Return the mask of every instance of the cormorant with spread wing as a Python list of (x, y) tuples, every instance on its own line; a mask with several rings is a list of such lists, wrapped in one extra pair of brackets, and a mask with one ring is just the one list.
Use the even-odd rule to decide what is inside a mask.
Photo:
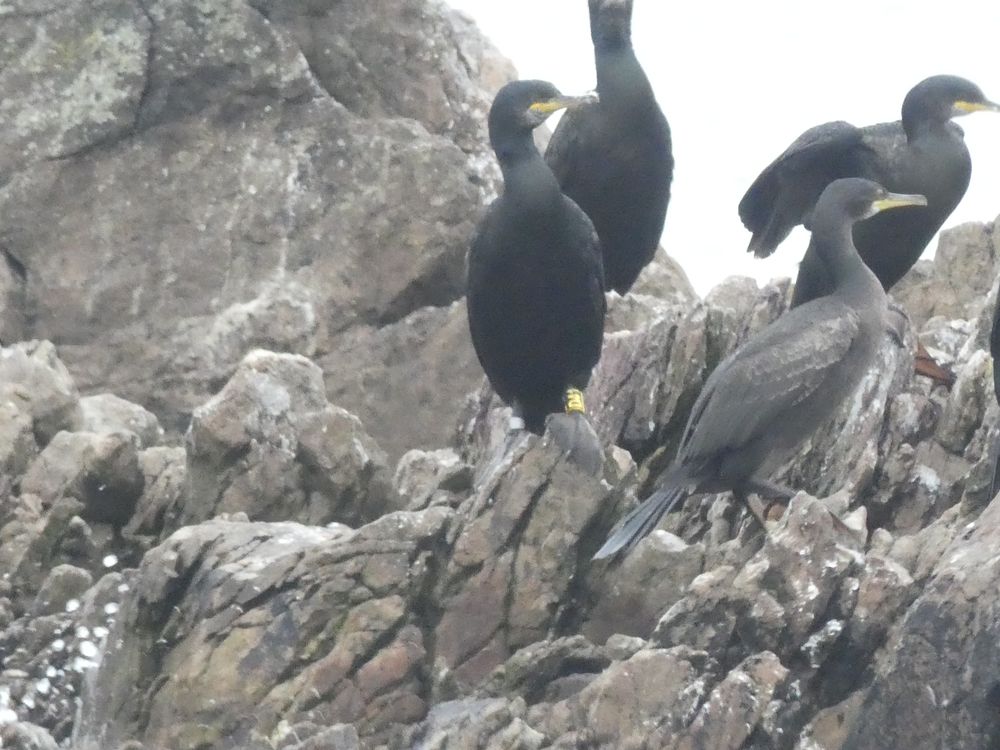
[[(928, 205), (883, 214), (855, 224), (853, 238), (859, 254), (887, 291), (910, 269), (966, 192), (971, 174), (971, 159), (960, 128), (951, 118), (977, 111), (1000, 111), (1000, 105), (987, 100), (978, 85), (957, 76), (937, 75), (916, 84), (903, 100), (902, 120), (859, 128), (842, 121), (819, 125), (805, 132), (754, 181), (739, 204), (740, 218), (753, 235), (747, 250), (761, 257), (769, 256), (797, 224), (809, 224), (809, 215), (822, 191), (834, 179), (859, 176), (879, 183), (889, 190), (925, 195)], [(795, 286), (792, 308), (829, 293), (833, 287), (831, 275), (817, 252), (810, 248), (803, 258)]]

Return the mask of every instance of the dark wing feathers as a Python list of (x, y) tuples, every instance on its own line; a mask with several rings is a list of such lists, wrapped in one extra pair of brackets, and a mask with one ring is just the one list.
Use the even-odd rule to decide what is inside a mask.
[(740, 447), (780, 425), (779, 419), (793, 418), (794, 409), (824, 384), (834, 367), (847, 353), (859, 332), (859, 316), (842, 302), (831, 298), (824, 298), (789, 312), (718, 366), (709, 378), (693, 409), (679, 451), (682, 462), (696, 464), (726, 451)]
[[(990, 351), (993, 362), (993, 372), (995, 396), (1000, 403), (1000, 294), (999, 292), (994, 310), (990, 338)], [(994, 469), (991, 487), (991, 497), (995, 497), (1000, 488), (1000, 433), (993, 437), (994, 442), (991, 456), (994, 463)]]
[(994, 364), (993, 368), (996, 399), (1000, 402), (1000, 292), (998, 292), (997, 302), (994, 309), (990, 337), (990, 351)]
[(776, 189), (794, 180), (796, 172), (809, 167), (813, 161), (830, 153), (861, 144), (863, 140), (863, 130), (845, 121), (835, 121), (808, 128), (788, 148), (763, 170), (747, 191), (739, 205), (739, 215), (745, 226), (752, 231), (759, 222), (760, 216), (773, 204)]
[(602, 316), (606, 310), (606, 302), (604, 294), (605, 285), (605, 273), (603, 265), (603, 258), (599, 236), (586, 213), (571, 199), (567, 198), (568, 210), (577, 216), (572, 224), (578, 234), (578, 240), (581, 246), (587, 246), (588, 250), (581, 255), (591, 281), (598, 281), (599, 285), (591, 287), (591, 295), (595, 310), (600, 309)]
[(796, 225), (803, 223), (825, 186), (834, 180), (860, 170), (867, 151), (862, 130), (844, 121), (836, 121), (809, 128), (758, 176), (740, 201), (739, 215), (745, 227), (754, 234), (747, 250), (761, 257), (769, 256)]

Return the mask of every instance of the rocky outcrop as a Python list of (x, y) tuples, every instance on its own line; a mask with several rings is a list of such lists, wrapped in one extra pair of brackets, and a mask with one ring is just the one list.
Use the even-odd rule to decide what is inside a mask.
[[(24, 424), (24, 420), (30, 420), (31, 432), (37, 442), (46, 442), (61, 430), (71, 430), (79, 425), (82, 417), (78, 390), (65, 366), (57, 357), (55, 348), (50, 342), (28, 341), (3, 349), (0, 359), (0, 387), (8, 419), (3, 420), (5, 425)], [(13, 437), (14, 448), (20, 440), (21, 428), (5, 427), (5, 433)]]
[[(252, 351), (218, 393), (197, 408), (183, 448), (140, 442), (137, 406), (104, 397), (105, 413), (47, 437), (25, 406), (24, 427), (33, 459), (11, 479), (0, 534), (9, 569), (0, 642), (7, 710), (22, 722), (5, 730), (98, 749), (136, 741), (144, 747), (615, 747), (785, 747), (988, 746), (996, 737), (989, 700), (996, 638), (989, 618), (994, 501), (982, 493), (987, 450), (1000, 410), (987, 402), (988, 371), (973, 336), (957, 350), (959, 381), (950, 394), (912, 376), (912, 333), (886, 338), (881, 361), (835, 419), (783, 471), (788, 481), (826, 498), (800, 493), (763, 533), (727, 495), (692, 498), (622, 561), (593, 563), (589, 556), (663, 461), (690, 400), (720, 358), (782, 310), (786, 286), (760, 289), (732, 280), (695, 305), (639, 295), (612, 300), (612, 330), (589, 397), (592, 407), (607, 383), (616, 383), (614, 403), (648, 404), (646, 432), (628, 433), (615, 409), (593, 409), (598, 429), (632, 448), (609, 447), (601, 477), (582, 473), (547, 436), (512, 439), (504, 433), (505, 411), (483, 393), (459, 428), (459, 450), (411, 451), (390, 476), (387, 461), (357, 418), (329, 403), (319, 367), (301, 355)], [(94, 516), (89, 509), (92, 474), (111, 496), (132, 498), (123, 518)], [(66, 718), (65, 697), (82, 690), (85, 703), (77, 721)], [(63, 372), (52, 350), (40, 371)], [(911, 706), (915, 683), (929, 685), (927, 695)], [(618, 379), (630, 356), (645, 363)], [(931, 716), (937, 733), (916, 731)]]
[(994, 280), (994, 270), (1000, 254), (1000, 229), (995, 221), (987, 224), (964, 224), (945, 231), (941, 234), (934, 261), (922, 260), (892, 289), (893, 297), (902, 303), (916, 326), (921, 329), (933, 318), (938, 317), (947, 320), (977, 316)]
[(329, 395), (335, 403), (348, 404), (366, 425), (381, 425), (376, 436), (380, 444), (392, 460), (397, 460), (408, 450), (416, 448), (439, 448), (452, 444), (457, 420), (455, 414), (468, 393), (483, 383), (484, 377), (471, 345), (464, 299), (445, 307), (425, 307), (399, 321), (382, 327), (358, 326), (344, 333), (333, 350), (318, 357), (317, 362), (323, 369)]
[[(463, 17), (432, 0), (318, 2), (102, 0), (98, 4), (18, 2), (6, 13), (0, 50), (0, 111), (10, 125), (0, 138), (0, 542), (0, 742), (4, 747), (101, 749), (633, 748), (804, 750), (982, 748), (997, 745), (997, 537), (1000, 503), (988, 490), (999, 418), (985, 346), (997, 287), (994, 224), (945, 232), (936, 261), (899, 288), (902, 316), (858, 391), (778, 474), (801, 491), (762, 528), (727, 494), (689, 498), (623, 560), (591, 561), (611, 525), (641, 498), (674, 451), (692, 403), (721, 358), (786, 310), (789, 284), (730, 279), (699, 300), (669, 258), (659, 257), (625, 298), (611, 293), (603, 357), (585, 396), (606, 454), (597, 475), (579, 469), (550, 436), (509, 435), (506, 412), (486, 386), (468, 341), (461, 288), (465, 247), (478, 211), (497, 185), (481, 128), (489, 91), (512, 73)], [(912, 376), (912, 354), (917, 336), (958, 375), (951, 392)]]
[(890, 746), (936, 747), (994, 747), (1000, 740), (1000, 722), (995, 711), (1000, 687), (997, 677), (1000, 660), (995, 596), (1000, 572), (996, 551), (1000, 506), (995, 500), (974, 520), (952, 530), (954, 538), (944, 550), (926, 586), (894, 630), (884, 658), (877, 664), (875, 678), (865, 697), (869, 710), (852, 712), (844, 747), (875, 748)]
[(399, 506), (384, 454), (354, 415), (327, 402), (321, 370), (305, 357), (255, 350), (244, 358), (233, 377), (217, 395), (195, 410), (187, 437), (186, 490), (177, 521), (181, 525), (194, 524), (221, 514), (243, 513), (251, 520), (295, 520), (318, 526), (336, 521), (354, 524), (374, 519)]
[(365, 735), (381, 734), (394, 725), (418, 721), (427, 711), (426, 637), (420, 602), (435, 572), (437, 552), (450, 511), (437, 509), (419, 515), (391, 514), (356, 533), (344, 528), (326, 529), (297, 525), (215, 521), (180, 530), (148, 555), (130, 585), (142, 593), (125, 603), (110, 638), (123, 645), (109, 654), (85, 701), (75, 743), (80, 748), (112, 748), (133, 737), (152, 747), (272, 747), (283, 723), (352, 723)]
[[(463, 293), (465, 252), (483, 198), (495, 192), (497, 174), (485, 140), (485, 114), (493, 91), (514, 73), (465, 18), (440, 3), (410, 0), (341, 3), (105, 0), (59, 4), (16, 3), (7, 11), (0, 55), (1, 120), (10, 124), (0, 138), (0, 341), (38, 338), (59, 341), (61, 356), (83, 392), (109, 391), (154, 411), (168, 431), (183, 432), (192, 410), (227, 379), (251, 347), (331, 357), (385, 336), (381, 330), (427, 305), (445, 306)], [(327, 366), (327, 382), (345, 408), (363, 413), (373, 402), (352, 388), (355, 369)], [(436, 381), (429, 405), (442, 412), (465, 393), (467, 380)], [(420, 433), (386, 427), (393, 458), (418, 445)], [(411, 393), (392, 396), (396, 410), (412, 409)], [(39, 206), (46, 206), (55, 220), (37, 221)], [(435, 325), (409, 337), (437, 334)]]
[[(221, 525), (225, 539), (236, 545), (231, 570), (241, 580), (271, 557), (252, 554), (271, 528), (250, 523), (249, 518), (295, 518), (313, 526), (294, 526), (296, 534), (277, 535), (267, 555), (300, 551), (293, 541), (309, 546), (351, 533), (339, 520), (356, 524), (379, 518), (390, 539), (403, 532), (387, 513), (401, 504), (383, 453), (354, 416), (326, 400), (322, 371), (303, 356), (251, 351), (223, 389), (195, 411), (185, 449), (165, 446), (154, 417), (137, 405), (113, 396), (81, 398), (50, 343), (29, 342), (0, 350), (10, 400), (12, 447), (0, 478), (0, 565), (5, 572), (0, 590), (0, 718), (6, 741), (44, 748), (47, 736), (65, 743), (74, 727), (74, 703), (108, 644), (119, 643), (108, 631), (119, 621), (118, 607), (138, 585), (134, 572), (114, 572), (123, 563), (137, 564), (142, 553), (182, 525), (181, 537), (201, 534), (200, 520), (226, 515), (245, 520)], [(226, 555), (199, 550), (191, 562), (206, 561), (207, 588), (214, 589), (216, 566)], [(379, 588), (378, 577), (391, 575), (381, 557), (363, 574), (364, 584)], [(146, 557), (177, 561), (170, 540)], [(408, 581), (414, 560), (406, 557), (393, 563)], [(339, 587), (353, 605), (358, 604), (356, 586)], [(140, 610), (149, 614), (152, 593), (142, 593)], [(156, 568), (167, 581), (177, 579), (177, 570)], [(155, 641), (139, 645), (147, 657), (158, 649)], [(416, 535), (420, 544), (428, 543), (438, 530)], [(422, 516), (413, 520), (421, 530), (432, 521)], [(231, 530), (236, 527), (248, 529), (245, 541)], [(47, 401), (32, 398), (35, 383)], [(426, 585), (417, 580), (411, 599)], [(172, 598), (163, 611), (170, 611), (180, 601)], [(329, 623), (327, 611), (316, 622)]]

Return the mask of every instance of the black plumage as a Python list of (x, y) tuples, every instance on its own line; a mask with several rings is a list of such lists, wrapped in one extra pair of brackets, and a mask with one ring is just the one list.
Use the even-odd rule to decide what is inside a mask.
[(834, 287), (832, 292), (785, 314), (730, 355), (712, 372), (694, 405), (673, 464), (658, 478), (656, 491), (622, 520), (595, 557), (604, 558), (629, 547), (650, 532), (675, 503), (690, 494), (731, 490), (744, 501), (751, 492), (767, 497), (791, 497), (791, 491), (768, 482), (768, 477), (842, 404), (871, 366), (886, 330), (887, 300), (879, 281), (860, 259), (851, 239), (852, 224), (887, 207), (919, 205), (923, 197), (892, 194), (868, 180), (844, 179), (827, 185), (814, 210), (810, 248), (827, 264)]
[(592, 224), (584, 212), (561, 192), (557, 181), (532, 142), (532, 130), (558, 109), (579, 104), (586, 100), (562, 97), (553, 85), (539, 81), (519, 81), (506, 85), (496, 96), (489, 114), (490, 139), (503, 173), (504, 189), (479, 225), (469, 255), (467, 300), (470, 331), (478, 358), (495, 391), (524, 420), (528, 429), (541, 434), (547, 414), (564, 410), (567, 388), (584, 389), (601, 352), (605, 306), (600, 245)]
[(565, 193), (589, 215), (601, 239), (607, 288), (624, 294), (653, 257), (662, 234), (669, 197), (673, 166), (670, 129), (631, 44), (632, 0), (589, 0), (591, 31), (595, 55), (599, 101), (564, 114), (547, 147), (545, 157)]
[(993, 372), (995, 395), (1000, 404), (1000, 293), (998, 293), (997, 302), (994, 308), (992, 325), (990, 339), (990, 347), (991, 357), (994, 363)]
[[(993, 366), (993, 376), (995, 397), (1000, 404), (1000, 292), (999, 294), (994, 308), (992, 325), (990, 337), (990, 350)], [(993, 452), (994, 470), (991, 488), (991, 497), (995, 497), (1000, 488), (1000, 436), (994, 438)]]
[[(757, 177), (740, 202), (738, 215), (753, 235), (747, 249), (761, 258), (770, 255), (796, 225), (809, 222), (809, 215), (824, 187), (837, 178), (860, 177), (876, 181), (889, 190), (926, 195), (927, 207), (913, 207), (880, 215), (854, 225), (854, 241), (860, 255), (888, 291), (914, 264), (932, 238), (963, 197), (970, 181), (971, 161), (961, 128), (951, 121), (952, 117), (980, 110), (1000, 111), (1000, 106), (986, 100), (978, 85), (957, 76), (939, 75), (923, 80), (909, 91), (902, 105), (902, 120), (860, 128), (845, 122), (832, 122), (809, 129)], [(792, 303), (792, 308), (828, 293), (832, 286), (827, 270), (817, 252), (807, 251), (800, 266)]]

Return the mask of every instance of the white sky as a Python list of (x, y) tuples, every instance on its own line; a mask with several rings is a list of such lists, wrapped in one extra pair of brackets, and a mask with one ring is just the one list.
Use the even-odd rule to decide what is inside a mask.
[[(903, 97), (914, 84), (931, 74), (948, 73), (965, 76), (980, 85), (988, 97), (1000, 102), (1000, 3), (995, 0), (954, 0), (946, 3), (927, 0), (827, 0), (822, 3), (787, 0), (676, 3), (663, 0), (635, 0), (633, 43), (671, 126), (676, 166), (663, 240), (666, 250), (679, 260), (702, 295), (727, 275), (746, 274), (763, 281), (779, 276), (793, 276), (809, 237), (800, 227), (769, 260), (756, 260), (744, 252), (749, 236), (736, 215), (738, 202), (756, 175), (807, 127), (839, 118), (860, 125), (898, 119)], [(587, 0), (448, 0), (455, 7), (467, 11), (517, 67), (522, 77), (548, 79), (568, 94), (595, 87)], [(1000, 114), (980, 113), (960, 119), (974, 162), (971, 187), (945, 227), (968, 221), (992, 221), (1000, 212)]]

